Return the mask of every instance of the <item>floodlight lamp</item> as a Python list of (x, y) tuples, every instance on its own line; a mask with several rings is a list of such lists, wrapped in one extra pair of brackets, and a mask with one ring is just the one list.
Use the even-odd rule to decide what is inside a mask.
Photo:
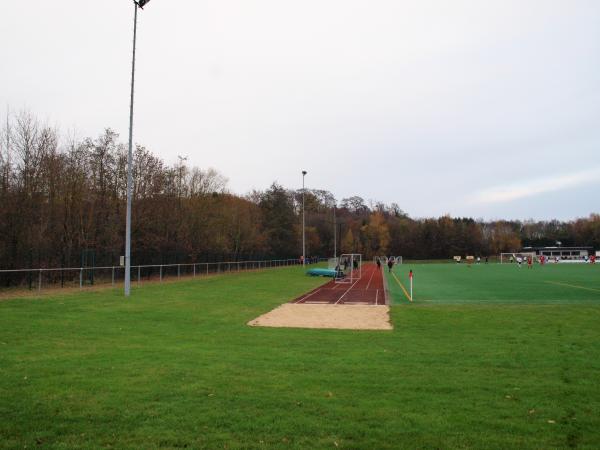
[(136, 2), (138, 6), (142, 9), (143, 9), (143, 7), (151, 0), (139, 0)]
[(303, 170), (302, 173), (302, 175), (306, 175), (307, 173), (307, 171)]

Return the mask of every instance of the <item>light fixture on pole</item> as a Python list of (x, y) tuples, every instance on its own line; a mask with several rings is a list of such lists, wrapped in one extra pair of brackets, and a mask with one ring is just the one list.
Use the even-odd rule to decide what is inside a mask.
[(134, 93), (135, 71), (135, 58), (136, 48), (137, 26), (137, 18), (138, 6), (141, 10), (151, 0), (134, 0), (134, 23), (133, 44), (132, 67), (131, 81), (130, 104), (129, 142), (128, 149), (127, 172), (127, 196), (126, 219), (125, 268), (125, 273), (124, 292), (125, 296), (130, 296), (131, 272), (131, 210), (133, 182), (132, 175), (132, 161), (133, 157), (132, 152), (133, 122)]
[(303, 267), (306, 263), (305, 244), (305, 176), (308, 172), (304, 170), (302, 172), (302, 253)]

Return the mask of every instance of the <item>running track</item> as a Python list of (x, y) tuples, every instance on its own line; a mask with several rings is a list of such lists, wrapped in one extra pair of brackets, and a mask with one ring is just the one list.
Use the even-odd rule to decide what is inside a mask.
[(362, 275), (360, 279), (352, 284), (346, 283), (336, 283), (332, 280), (324, 285), (311, 291), (292, 301), (292, 303), (301, 304), (325, 304), (386, 305), (386, 298), (384, 288), (382, 271), (373, 263), (362, 264)]

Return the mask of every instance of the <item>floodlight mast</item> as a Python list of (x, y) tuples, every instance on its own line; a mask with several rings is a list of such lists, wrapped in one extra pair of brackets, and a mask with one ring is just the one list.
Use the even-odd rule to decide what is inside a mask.
[(303, 170), (302, 173), (302, 261), (304, 268), (306, 263), (305, 240), (305, 177), (308, 171)]
[(131, 81), (130, 104), (129, 142), (128, 147), (127, 174), (127, 196), (126, 219), (125, 267), (124, 294), (128, 298), (130, 294), (131, 280), (131, 217), (132, 195), (133, 182), (132, 173), (132, 148), (133, 126), (135, 69), (135, 64), (137, 28), (137, 16), (138, 8), (142, 9), (151, 0), (134, 0), (134, 24), (133, 43), (132, 66)]
[(336, 205), (334, 202), (333, 209), (333, 229), (334, 249), (334, 258), (337, 258), (337, 245), (336, 226)]

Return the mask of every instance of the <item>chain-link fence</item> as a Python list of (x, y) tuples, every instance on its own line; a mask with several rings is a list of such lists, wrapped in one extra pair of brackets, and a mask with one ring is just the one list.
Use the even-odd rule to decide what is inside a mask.
[[(41, 290), (47, 288), (83, 288), (96, 285), (115, 285), (124, 281), (125, 268), (121, 266), (97, 267), (48, 268), (0, 270), (0, 291), (20, 289)], [(132, 285), (140, 285), (145, 282), (156, 281), (161, 282), (185, 277), (190, 278), (218, 274), (235, 273), (245, 271), (260, 270), (298, 265), (302, 264), (299, 259), (278, 259), (272, 260), (237, 261), (179, 264), (131, 265), (131, 277)], [(315, 258), (309, 262), (320, 262), (325, 258)]]

